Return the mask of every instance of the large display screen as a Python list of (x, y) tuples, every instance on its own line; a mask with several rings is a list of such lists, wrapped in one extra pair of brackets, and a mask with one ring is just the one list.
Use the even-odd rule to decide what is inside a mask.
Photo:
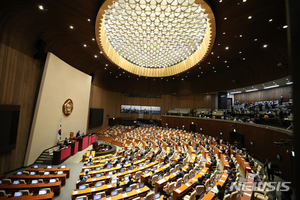
[(156, 114), (160, 115), (161, 113), (161, 107), (157, 106), (145, 106), (129, 105), (121, 105), (121, 113), (128, 113), (145, 114)]

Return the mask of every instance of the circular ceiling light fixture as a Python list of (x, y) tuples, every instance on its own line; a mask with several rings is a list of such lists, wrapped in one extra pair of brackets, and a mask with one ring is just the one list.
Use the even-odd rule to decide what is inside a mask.
[(96, 21), (96, 36), (98, 45), (106, 57), (112, 62), (125, 70), (138, 75), (152, 77), (160, 77), (171, 76), (185, 71), (203, 61), (210, 52), (214, 42), (216, 29), (214, 16), (210, 7), (202, 0), (119, 0), (117, 1), (107, 0), (101, 7), (98, 13)]

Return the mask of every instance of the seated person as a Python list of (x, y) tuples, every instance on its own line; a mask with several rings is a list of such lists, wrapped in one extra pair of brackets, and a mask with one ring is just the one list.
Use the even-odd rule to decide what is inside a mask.
[(62, 143), (61, 142), (59, 148), (60, 150), (65, 148), (64, 144)]
[(258, 173), (256, 172), (258, 171), (253, 171), (255, 172), (254, 177), (254, 181), (256, 182), (260, 182), (261, 180), (261, 179)]
[(80, 176), (79, 178), (79, 182), (77, 184), (78, 186), (86, 184), (86, 178), (85, 180), (83, 176)]
[(194, 184), (193, 188), (195, 188), (199, 185), (204, 185), (203, 178), (204, 180), (203, 175), (202, 177), (198, 177), (198, 179)]
[(123, 189), (122, 185), (121, 187), (118, 181), (117, 183), (116, 186), (114, 189), (115, 190), (121, 188)]
[(76, 135), (76, 137), (80, 137), (80, 131), (78, 131)]
[(68, 145), (68, 143), (67, 136), (64, 141), (64, 145)]
[(166, 184), (164, 185), (163, 190), (164, 192), (168, 193), (168, 188), (171, 183), (171, 180), (168, 180)]
[(218, 191), (217, 195), (216, 195), (218, 199), (223, 200), (225, 191), (224, 190), (218, 183), (217, 187)]
[(184, 176), (184, 171), (183, 173), (182, 169), (179, 170), (181, 171), (177, 173), (178, 178), (183, 178)]

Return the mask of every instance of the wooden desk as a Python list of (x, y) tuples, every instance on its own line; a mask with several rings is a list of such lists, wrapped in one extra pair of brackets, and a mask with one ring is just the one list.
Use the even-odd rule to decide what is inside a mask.
[(241, 200), (251, 200), (253, 193), (254, 178), (252, 178), (252, 175), (254, 174), (248, 173), (247, 172), (247, 176), (245, 182), (245, 186), (247, 187), (243, 187), (242, 192), (240, 196)]
[(71, 156), (71, 146), (69, 147), (61, 150), (55, 151), (53, 153), (53, 165), (57, 165), (62, 163), (64, 161), (69, 157)]
[(31, 192), (39, 193), (38, 192), (39, 190), (45, 188), (50, 188), (52, 189), (55, 195), (60, 195), (61, 191), (61, 181), (54, 183), (47, 183), (29, 184), (18, 184), (20, 185), (4, 184), (0, 185), (0, 190), (4, 190), (7, 192), (16, 192), (20, 190), (28, 190)]
[(61, 180), (61, 184), (63, 187), (66, 183), (66, 174), (56, 175), (52, 174), (50, 175), (12, 175), (7, 178), (9, 178), (13, 180), (17, 180), (22, 179), (26, 181), (30, 181), (34, 179), (41, 179), (48, 181), (53, 178), (59, 178), (60, 182)]
[(58, 168), (54, 168), (50, 169), (44, 168), (30, 168), (32, 167), (28, 168), (27, 167), (26, 171), (32, 171), (36, 172), (41, 171), (47, 171), (51, 172), (62, 171), (65, 173), (67, 178), (69, 178), (70, 174), (70, 168), (62, 168), (64, 169)]
[(54, 193), (48, 193), (45, 195), (35, 195), (37, 196), (29, 195), (25, 195), (21, 197), (15, 197), (17, 198), (11, 197), (0, 197), (0, 200), (10, 200), (14, 199), (21, 200), (54, 200)]
[(228, 170), (229, 168), (229, 163), (226, 159), (226, 156), (223, 154), (220, 155), (221, 162), (223, 166), (224, 170)]
[(241, 155), (237, 154), (235, 154), (235, 155), (237, 162), (239, 165), (245, 177), (246, 177), (247, 173), (250, 173), (251, 172), (251, 168), (248, 162), (246, 162), (246, 161)]
[(207, 172), (208, 168), (206, 167), (202, 169), (199, 174), (197, 174), (194, 178), (190, 179), (189, 178), (189, 182), (185, 184), (182, 184), (181, 187), (173, 190), (173, 200), (178, 200), (182, 198), (183, 198), (183, 196), (187, 194), (191, 188), (193, 184), (197, 181), (200, 176), (200, 178)]
[[(217, 187), (215, 186), (220, 185), (222, 188), (226, 182), (227, 178), (228, 178), (228, 174), (224, 172), (219, 176), (221, 176), (219, 180), (215, 185), (214, 187)], [(212, 200), (214, 198), (215, 194), (211, 191), (206, 194), (205, 195), (202, 199), (203, 200)]]

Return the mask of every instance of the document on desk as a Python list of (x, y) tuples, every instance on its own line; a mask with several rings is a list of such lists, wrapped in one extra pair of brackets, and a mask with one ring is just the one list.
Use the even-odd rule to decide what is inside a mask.
[(244, 194), (251, 197), (251, 194), (246, 193), (242, 193)]
[(78, 191), (73, 191), (74, 196), (76, 194), (78, 194)]
[(127, 194), (125, 193), (121, 194), (124, 196), (122, 197), (127, 197)]
[(223, 175), (221, 176), (226, 178), (226, 175)]
[(160, 184), (161, 184), (166, 181), (163, 179), (156, 181)]
[(138, 193), (142, 192), (138, 189), (136, 189), (136, 192)]
[(181, 193), (181, 190), (177, 189), (175, 191), (179, 193)]
[(198, 181), (196, 179), (192, 178), (193, 181)]
[(219, 180), (219, 181), (224, 183), (226, 181), (222, 180)]
[(184, 184), (188, 187), (190, 187), (190, 185), (188, 183)]
[(106, 200), (111, 200), (111, 198), (110, 197), (106, 197)]
[(91, 188), (91, 190), (93, 193), (96, 189), (95, 188)]
[(96, 178), (92, 178), (92, 181), (96, 181)]

